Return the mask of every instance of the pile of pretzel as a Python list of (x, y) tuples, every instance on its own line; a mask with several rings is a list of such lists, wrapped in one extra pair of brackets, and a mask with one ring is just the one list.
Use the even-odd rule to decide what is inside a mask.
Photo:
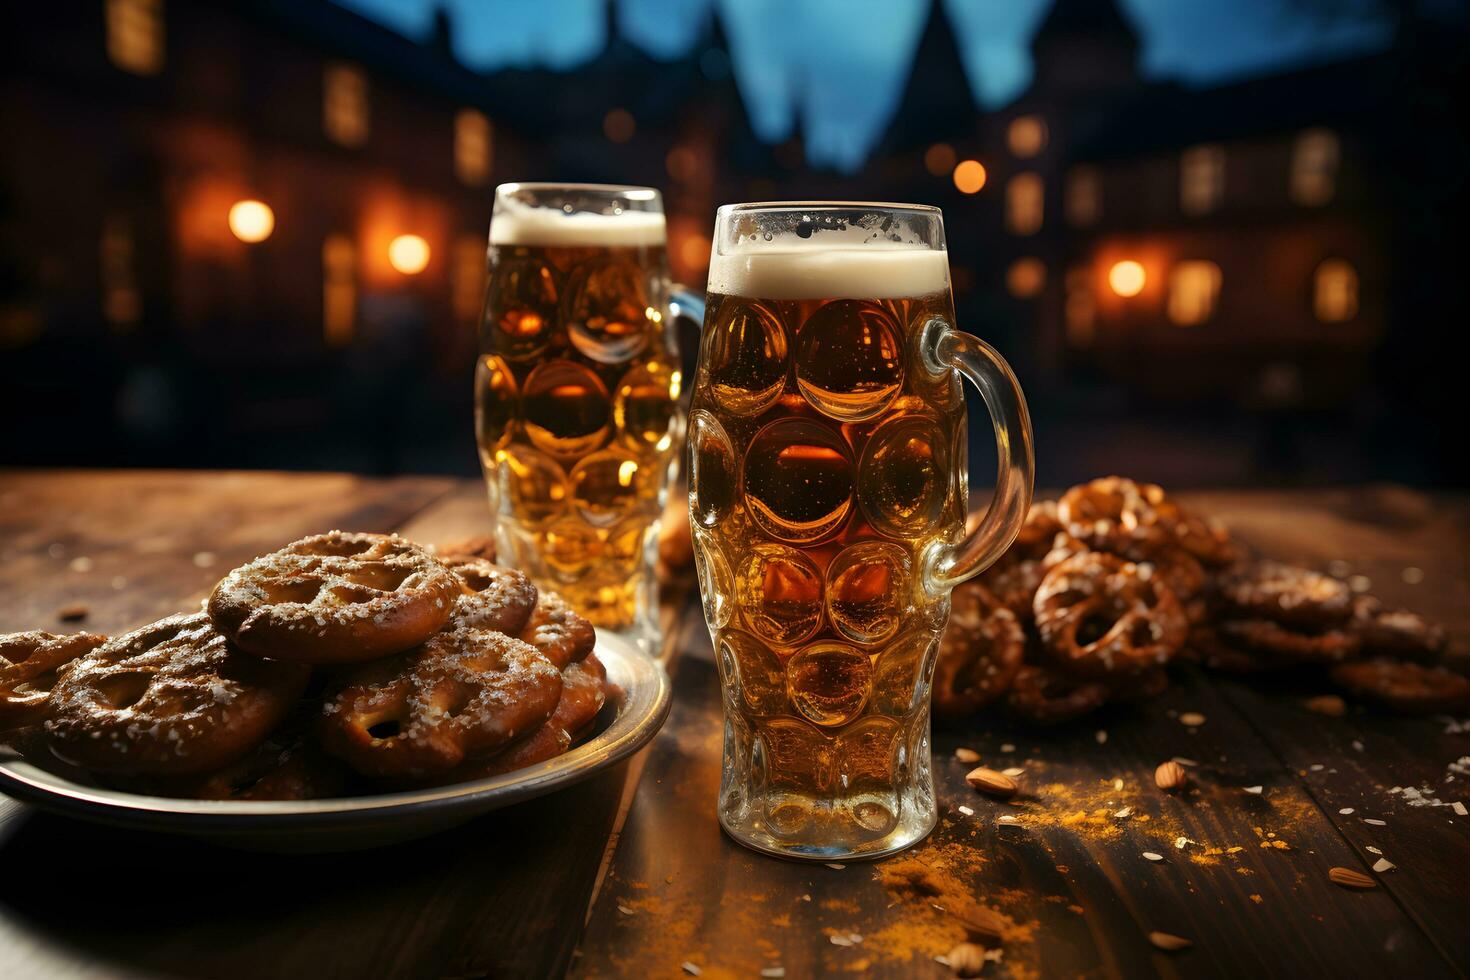
[(594, 655), (595, 630), (554, 592), (539, 592), (523, 573), (494, 564), (484, 547), (447, 549), (443, 557), (398, 536), (333, 531), (294, 542), (227, 573), (197, 612), (177, 614), (114, 638), (84, 633), (62, 636), (36, 631), (0, 636), (0, 738), (40, 765), (77, 767), (105, 784), (147, 793), (206, 799), (309, 799), (473, 780), (508, 772), (561, 755), (592, 727), (609, 691), (605, 671)]
[(956, 720), (994, 707), (1030, 724), (1062, 723), (1084, 716), (1107, 703), (1153, 697), (1169, 687), (1168, 666), (1186, 660), (1239, 675), (1305, 667), (1324, 669), (1331, 682), (1355, 698), (1405, 712), (1450, 712), (1470, 709), (1470, 679), (1444, 665), (1445, 632), (1416, 614), (1388, 608), (1369, 595), (1355, 595), (1346, 583), (1315, 571), (1272, 561), (1246, 561), (1223, 527), (1185, 510), (1158, 486), (1108, 476), (1070, 489), (1057, 501), (1034, 504), (1014, 545), (994, 567), (954, 590), (950, 623), (942, 640), (935, 675), (933, 705), (936, 716)]

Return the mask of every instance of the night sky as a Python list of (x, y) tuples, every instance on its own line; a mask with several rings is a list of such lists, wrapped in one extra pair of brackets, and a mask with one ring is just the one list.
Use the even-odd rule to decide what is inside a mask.
[[(895, 109), (930, 0), (619, 0), (619, 23), (623, 34), (657, 58), (672, 59), (686, 52), (703, 32), (711, 6), (719, 5), (732, 44), (737, 81), (758, 134), (774, 143), (790, 135), (798, 110), (805, 123), (806, 150), (812, 163), (850, 169), (860, 164)], [(1119, 0), (1142, 36), (1145, 70), (1153, 77), (1205, 84), (1319, 60), (1330, 60), (1382, 46), (1389, 34), (1386, 25), (1357, 17), (1325, 19), (1298, 0)], [(485, 71), (512, 65), (571, 69), (602, 50), (605, 0), (336, 0), (410, 36), (424, 36), (436, 5), (447, 6), (454, 20), (457, 54), (466, 65)], [(1052, 0), (943, 0), (957, 33), (974, 95), (984, 108), (1000, 107), (1024, 90), (1031, 74), (1028, 41)]]

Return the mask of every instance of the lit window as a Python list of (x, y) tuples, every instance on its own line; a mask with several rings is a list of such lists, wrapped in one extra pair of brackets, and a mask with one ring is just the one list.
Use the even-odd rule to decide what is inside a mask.
[(924, 154), (924, 163), (927, 170), (932, 176), (943, 176), (949, 174), (955, 166), (957, 156), (953, 147), (947, 143), (937, 143), (930, 146)]
[(1209, 261), (1200, 260), (1180, 262), (1171, 272), (1167, 311), (1170, 321), (1183, 326), (1200, 324), (1210, 319), (1214, 314), (1221, 284), (1221, 272), (1217, 264)]
[(1180, 205), (1185, 213), (1195, 215), (1208, 213), (1217, 209), (1223, 201), (1225, 185), (1225, 150), (1219, 145), (1201, 145), (1184, 150), (1181, 156)]
[(369, 136), (368, 83), (365, 73), (356, 66), (344, 64), (327, 65), (324, 71), (323, 125), (327, 137), (343, 146), (354, 147), (363, 145)]
[(323, 272), (323, 324), (325, 341), (330, 346), (342, 346), (351, 340), (354, 329), (356, 309), (356, 250), (350, 237), (338, 234), (326, 237), (322, 250)]
[(1044, 121), (1037, 115), (1027, 115), (1018, 117), (1011, 122), (1007, 131), (1007, 142), (1013, 156), (1024, 159), (1034, 157), (1045, 149), (1048, 139), (1048, 130)]
[(141, 317), (141, 298), (135, 275), (135, 243), (129, 222), (121, 216), (111, 215), (104, 220), (100, 244), (100, 264), (103, 314), (107, 322), (116, 329), (126, 329), (136, 324)]
[(632, 139), (636, 131), (636, 121), (632, 114), (623, 108), (614, 108), (607, 112), (603, 121), (603, 131), (607, 139), (615, 143), (627, 143)]
[(164, 21), (162, 0), (108, 0), (106, 8), (106, 46), (109, 59), (119, 68), (138, 75), (154, 75), (162, 70), (164, 63)]
[(470, 234), (459, 237), (453, 245), (451, 271), (452, 307), (456, 318), (472, 326), (478, 320), (483, 297), (486, 269), (486, 241), (483, 236)]
[(1046, 276), (1046, 266), (1036, 257), (1024, 257), (1013, 262), (1007, 270), (1006, 280), (1008, 291), (1017, 298), (1029, 298), (1038, 295), (1044, 287)]
[(1034, 173), (1021, 173), (1011, 178), (1006, 187), (1006, 219), (1009, 230), (1017, 235), (1030, 235), (1040, 230), (1043, 222), (1043, 208), (1044, 186), (1041, 177)]
[(469, 186), (479, 186), (484, 184), (490, 176), (492, 161), (492, 133), (490, 121), (484, 114), (473, 109), (462, 109), (455, 117), (454, 161), (456, 174), (460, 181)]
[(1094, 336), (1095, 302), (1092, 287), (1092, 271), (1087, 267), (1076, 267), (1069, 270), (1066, 275), (1065, 319), (1068, 338), (1074, 346), (1083, 347), (1090, 346)]
[(1097, 171), (1090, 167), (1075, 167), (1068, 174), (1065, 193), (1065, 209), (1069, 222), (1076, 226), (1086, 226), (1095, 223), (1101, 215), (1102, 207), (1102, 197), (1100, 180)]
[(1340, 155), (1340, 144), (1336, 134), (1326, 129), (1311, 129), (1300, 134), (1294, 144), (1291, 163), (1290, 182), (1291, 199), (1296, 203), (1307, 206), (1318, 206), (1328, 203), (1334, 196)]
[(1318, 265), (1314, 275), (1314, 296), (1313, 307), (1316, 318), (1323, 323), (1336, 323), (1351, 320), (1358, 312), (1359, 278), (1353, 266), (1344, 259), (1326, 259)]

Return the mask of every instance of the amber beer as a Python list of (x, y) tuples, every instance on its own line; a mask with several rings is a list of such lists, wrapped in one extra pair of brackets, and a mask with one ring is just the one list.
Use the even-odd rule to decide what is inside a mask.
[(516, 184), (499, 187), (490, 232), (489, 279), (475, 380), (477, 439), (503, 561), (527, 571), (540, 587), (557, 590), (598, 626), (623, 631), (649, 626), (653, 591), (651, 554), (682, 431), (677, 353), (665, 312), (669, 288), (664, 243), (664, 220), (657, 192), (647, 189)]
[(725, 765), (718, 811), (722, 824), (736, 839), (765, 851), (810, 857), (887, 853), (923, 837), (935, 820), (929, 748), (929, 684), (940, 636), (949, 615), (949, 582), (942, 562), (964, 539), (968, 492), (965, 409), (956, 371), (924, 362), (924, 344), (954, 327), (944, 240), (876, 241), (864, 223), (767, 209), (720, 211), (689, 431), (691, 521), (700, 586), (725, 693)]

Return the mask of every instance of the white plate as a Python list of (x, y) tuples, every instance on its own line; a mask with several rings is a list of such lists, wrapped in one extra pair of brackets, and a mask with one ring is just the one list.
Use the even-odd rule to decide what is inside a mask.
[(594, 736), (558, 758), (488, 779), (417, 791), (305, 801), (196, 801), (142, 795), (88, 785), (37, 767), (12, 754), (0, 754), (0, 791), (46, 810), (74, 818), (126, 828), (184, 835), (249, 849), (298, 852), (342, 851), (373, 847), (433, 834), (497, 809), (552, 792), (588, 778), (630, 756), (654, 737), (670, 712), (670, 684), (662, 667), (636, 646), (616, 636), (599, 632), (596, 654), (605, 666), (609, 681), (623, 691), (605, 706)]

